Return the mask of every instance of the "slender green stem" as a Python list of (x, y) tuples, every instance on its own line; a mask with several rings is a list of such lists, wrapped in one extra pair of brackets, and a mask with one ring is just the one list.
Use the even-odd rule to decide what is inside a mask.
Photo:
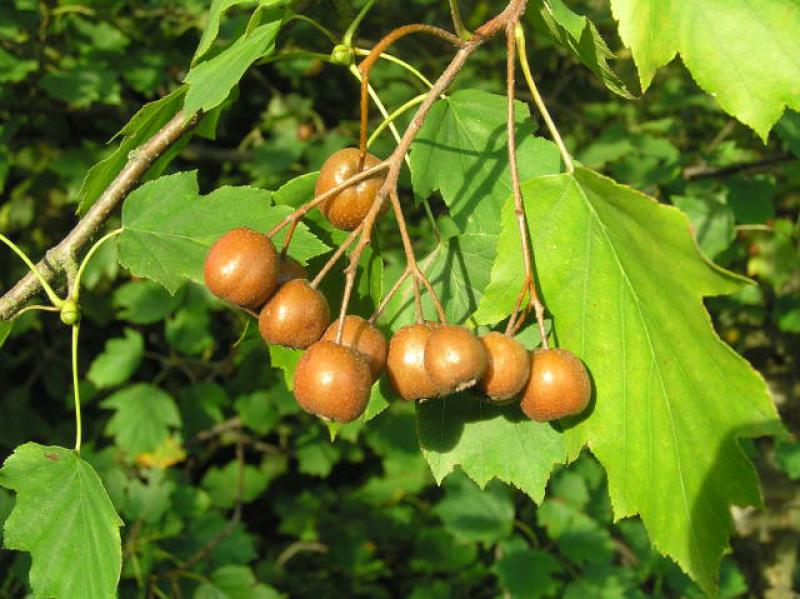
[(335, 45), (339, 43), (339, 42), (335, 34), (312, 18), (299, 14), (295, 14), (286, 19), (285, 23), (295, 20), (304, 22), (310, 24), (324, 35)]
[[(391, 62), (400, 66), (415, 76), (428, 87), (432, 87), (432, 82), (422, 73), (411, 64), (391, 54), (383, 52), (380, 56), (381, 59)], [(370, 54), (370, 50), (360, 48), (356, 48), (354, 51), (357, 56), (367, 56)]]
[(449, 0), (452, 19), (456, 33), (461, 39), (468, 40), (472, 39), (472, 35), (465, 26), (462, 19), (458, 3), (458, 0)]
[(76, 322), (72, 327), (72, 342), (71, 346), (72, 356), (72, 369), (74, 393), (75, 414), (76, 424), (76, 434), (75, 449), (76, 453), (80, 453), (82, 441), (82, 427), (81, 408), (79, 384), (78, 365), (78, 346), (80, 326), (80, 322)]
[(342, 43), (348, 46), (352, 46), (352, 40), (358, 27), (369, 11), (375, 3), (376, 0), (367, 0), (367, 1), (355, 18), (348, 27), (342, 39)]
[(573, 173), (575, 169), (571, 156), (540, 94), (533, 78), (527, 57), (526, 48), (526, 43), (524, 31), (521, 25), (517, 24), (515, 31), (515, 37), (520, 62), (526, 82), (533, 97), (535, 103), (547, 126), (550, 133), (558, 147), (568, 173)]
[(380, 134), (399, 117), (410, 109), (424, 101), (426, 94), (422, 94), (413, 98), (387, 116), (375, 129), (368, 140), (367, 145), (371, 146)]
[(51, 302), (54, 306), (59, 307), (63, 302), (48, 283), (25, 253), (13, 242), (2, 234), (0, 234), (0, 241), (4, 242), (8, 247), (18, 255), (34, 275), (36, 276)]
[(32, 305), (24, 308), (17, 313), (14, 317), (14, 320), (18, 318), (22, 315), (27, 312), (34, 311), (59, 312), (60, 308), (53, 306), (36, 305)]
[(331, 59), (330, 55), (322, 53), (303, 50), (288, 50), (286, 51), (272, 55), (260, 60), (257, 64), (262, 65), (273, 63), (281, 60), (309, 58), (310, 59), (316, 59), (330, 63)]
[(79, 298), (82, 276), (90, 260), (103, 244), (110, 239), (122, 233), (123, 228), (119, 228), (110, 232), (98, 240), (92, 247), (86, 255), (81, 263), (75, 278), (74, 293), (74, 300), (77, 302)]

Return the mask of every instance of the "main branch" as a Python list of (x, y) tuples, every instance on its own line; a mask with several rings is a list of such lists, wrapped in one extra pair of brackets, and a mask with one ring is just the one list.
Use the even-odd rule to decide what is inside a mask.
[[(113, 210), (118, 206), (149, 168), (170, 146), (195, 126), (199, 119), (199, 113), (187, 118), (181, 111), (170, 120), (149, 140), (133, 152), (128, 162), (84, 216), (61, 242), (47, 252), (45, 258), (36, 265), (37, 270), (48, 283), (65, 270), (67, 265), (87, 242), (89, 242), (100, 229)], [(35, 274), (29, 273), (0, 299), (0, 320), (8, 320), (16, 316), (30, 298), (41, 289), (41, 285)]]

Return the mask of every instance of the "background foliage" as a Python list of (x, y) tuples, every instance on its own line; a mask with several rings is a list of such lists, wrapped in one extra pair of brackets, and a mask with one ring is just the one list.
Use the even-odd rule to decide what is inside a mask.
[[(417, 440), (427, 441), (409, 406), (394, 404), (368, 424), (344, 426), (332, 443), (326, 426), (298, 411), (279, 366), (293, 364), (294, 352), (265, 347), (243, 317), (224, 308), (203, 290), (180, 241), (163, 246), (164, 265), (136, 262), (135, 244), (164, 243), (171, 220), (236, 196), (238, 210), (218, 223), (221, 231), (242, 220), (266, 229), (278, 218), (258, 198), (291, 205), (314, 180), (294, 178), (317, 169), (327, 155), (357, 139), (357, 82), (348, 70), (307, 55), (249, 69), (229, 106), (211, 113), (193, 138), (179, 143), (147, 176), (176, 173), (136, 191), (120, 217), (131, 230), (101, 250), (86, 272), (81, 362), (86, 442), (82, 457), (96, 468), (123, 522), (121, 596), (267, 597), (328, 595), (435, 597), (646, 597), (699, 596), (703, 593), (669, 560), (657, 554), (637, 518), (613, 523), (605, 472), (587, 452), (551, 478), (546, 499), (538, 507), (511, 486), (495, 480), (482, 491), (458, 470), (436, 485), (458, 460), (446, 456), (427, 466)], [(622, 27), (649, 91), (640, 99), (636, 72), (605, 2), (571, 2), (589, 20), (528, 16), (537, 33), (529, 36), (535, 71), (550, 108), (579, 162), (680, 208), (690, 218), (702, 251), (717, 263), (758, 281), (731, 296), (705, 300), (721, 336), (763, 373), (789, 430), (800, 429), (797, 398), (800, 346), (800, 116), (788, 111), (764, 145), (751, 129), (729, 117), (677, 61), (650, 76), (677, 51), (693, 53), (665, 37), (661, 47), (637, 46), (635, 29)], [(224, 100), (207, 81), (237, 74), (213, 56), (235, 43), (240, 64), (254, 61), (270, 45), (329, 53), (331, 43), (302, 21), (277, 31), (267, 18), (247, 29), (252, 7), (234, 3), (223, 19), (199, 0), (67, 4), (15, 0), (0, 6), (0, 230), (37, 257), (60, 239), (137, 146), (170, 117), (170, 106), (212, 107)], [(722, 561), (721, 596), (783, 596), (799, 589), (797, 512), (800, 445), (790, 438), (746, 443), (764, 485), (766, 511), (736, 510), (733, 553)], [(68, 335), (55, 316), (28, 314), (19, 319), (4, 346), (0, 366), (0, 458), (27, 441), (68, 447), (73, 436)], [(420, 257), (430, 252), (429, 271), (452, 289), (462, 281), (452, 257), (468, 255), (488, 283), (493, 249), (480, 245), (487, 230), (497, 235), (506, 188), (467, 188), (423, 167), (415, 170), (414, 190), (433, 190), (434, 232), (421, 203), (409, 210)], [(482, 92), (503, 93), (504, 52), (501, 43), (484, 47), (467, 67), (424, 138), (436, 142), (435, 125), (486, 102)], [(416, 21), (448, 26), (447, 6), (437, 0), (378, 4), (360, 29), (356, 44), (367, 48), (395, 25)], [(372, 260), (358, 286), (357, 310), (368, 311), (378, 290), (402, 269), (400, 243), (388, 222), (378, 232), (383, 263)], [(423, 85), (396, 67), (380, 65), (373, 81), (387, 107), (397, 107), (425, 90)], [(0, 552), (0, 594), (24, 597), (34, 576), (27, 553)], [(297, 237), (298, 256), (319, 266), (320, 254), (343, 238), (312, 217), (308, 234)], [(445, 64), (438, 41), (400, 43), (396, 52), (431, 77)], [(558, 157), (549, 143), (529, 137), (525, 178), (558, 172)], [(309, 14), (340, 33), (356, 11), (345, 2), (310, 2)], [(6, 544), (25, 526), (24, 492), (40, 482), (15, 476), (12, 468), (5, 485), (18, 491), (16, 516), (5, 523)], [(0, 254), (0, 289), (9, 288), (25, 272), (10, 251)], [(466, 291), (447, 304), (449, 316), (460, 319), (476, 310), (480, 299)], [(461, 7), (473, 26), (497, 11), (496, 3), (477, 0)], [(749, 123), (763, 136), (777, 116), (762, 106), (748, 107)], [(694, 340), (675, 317), (676, 351), (689, 351)], [(417, 165), (436, 165), (436, 143), (411, 154)], [(698, 75), (688, 59), (695, 80), (711, 92), (725, 71)], [(154, 101), (138, 117), (147, 127), (132, 126), (106, 145), (143, 104)], [(0, 488), (0, 521), (12, 511), (12, 494)], [(151, 218), (162, 197), (171, 198), (169, 219)], [(82, 468), (63, 456), (63, 477), (82, 476)], [(375, 154), (387, 155), (394, 142), (385, 134), (376, 141)], [(117, 526), (112, 513), (99, 506), (94, 516), (106, 526)], [(59, 453), (31, 445), (18, 459)], [(329, 298), (339, 297), (341, 282), (333, 277), (325, 290)], [(611, 2), (623, 24), (629, 2)], [(491, 174), (491, 161), (476, 160), (476, 172)], [(613, 51), (597, 54), (600, 33)], [(440, 403), (425, 405), (434, 418)], [(186, 81), (188, 67), (204, 58)]]

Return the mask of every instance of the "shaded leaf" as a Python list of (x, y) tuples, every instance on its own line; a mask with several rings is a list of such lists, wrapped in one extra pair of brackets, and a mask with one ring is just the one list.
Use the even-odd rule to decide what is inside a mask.
[(419, 441), (425, 457), (438, 483), (458, 466), (483, 488), (493, 477), (507, 482), (527, 493), (537, 503), (542, 501), (546, 485), (554, 465), (565, 461), (566, 456), (563, 437), (548, 424), (536, 423), (525, 417), (516, 405), (500, 407), (466, 393), (445, 398), (431, 399), (417, 405), (417, 412)]
[(131, 329), (126, 329), (124, 337), (114, 338), (107, 341), (103, 352), (94, 359), (86, 376), (99, 389), (109, 388), (126, 382), (137, 369), (144, 354), (144, 340), (141, 334)]
[(102, 408), (116, 410), (106, 426), (106, 433), (114, 437), (116, 445), (132, 456), (154, 451), (169, 435), (170, 427), (179, 427), (181, 422), (180, 416), (173, 398), (165, 392), (152, 385), (140, 383), (116, 392), (101, 403)]

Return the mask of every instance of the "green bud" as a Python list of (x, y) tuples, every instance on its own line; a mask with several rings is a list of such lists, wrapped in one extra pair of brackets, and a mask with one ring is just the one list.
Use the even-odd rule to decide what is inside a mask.
[(79, 305), (72, 299), (66, 299), (61, 307), (60, 316), (62, 322), (67, 326), (71, 326), (77, 323), (80, 319), (81, 315)]
[(353, 48), (347, 45), (342, 44), (338, 44), (333, 49), (330, 56), (332, 63), (341, 66), (349, 66), (354, 63), (355, 55)]

